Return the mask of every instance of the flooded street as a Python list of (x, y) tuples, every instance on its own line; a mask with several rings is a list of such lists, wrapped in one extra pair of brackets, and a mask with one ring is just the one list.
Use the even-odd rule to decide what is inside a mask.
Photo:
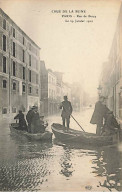
[[(65, 145), (59, 142), (53, 137), (52, 143), (43, 143), (36, 141), (30, 141), (25, 137), (20, 135), (10, 134), (9, 126), (8, 125), (10, 121), (5, 118), (0, 121), (0, 191), (89, 191), (122, 191), (122, 144), (118, 145), (94, 148), (90, 147), (86, 147), (81, 145), (75, 144)], [(92, 109), (88, 109), (78, 114), (74, 114), (74, 116), (85, 130), (89, 132), (95, 132), (95, 126), (90, 124), (89, 123), (93, 110)], [(49, 125), (49, 130), (51, 131), (50, 125), (54, 122), (61, 122), (60, 114), (59, 116), (55, 116), (47, 118)], [(76, 123), (71, 119), (70, 127), (80, 130)]]

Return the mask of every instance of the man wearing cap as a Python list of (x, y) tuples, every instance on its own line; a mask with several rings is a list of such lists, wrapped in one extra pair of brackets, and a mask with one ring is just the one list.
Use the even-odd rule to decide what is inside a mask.
[(69, 128), (70, 119), (70, 115), (72, 114), (72, 106), (70, 100), (69, 102), (67, 96), (64, 96), (64, 101), (61, 103), (60, 108), (61, 110), (62, 108), (62, 114), (61, 115), (63, 123), (64, 128), (65, 126), (65, 122), (66, 120), (67, 128)]
[(97, 125), (96, 129), (96, 133), (97, 135), (101, 135), (101, 129), (103, 126), (103, 118), (104, 120), (106, 116), (106, 112), (107, 113), (109, 109), (105, 106), (104, 101), (105, 101), (105, 97), (104, 96), (100, 96), (99, 99), (99, 101), (95, 104), (95, 108), (90, 122), (91, 124), (95, 124)]

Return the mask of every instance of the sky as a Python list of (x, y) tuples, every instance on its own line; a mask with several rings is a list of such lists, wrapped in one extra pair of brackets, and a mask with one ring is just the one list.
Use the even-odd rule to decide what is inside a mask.
[[(64, 81), (70, 83), (74, 82), (78, 82), (82, 85), (86, 92), (92, 96), (96, 96), (99, 82), (100, 75), (103, 63), (107, 61), (115, 31), (116, 29), (116, 25), (120, 7), (121, 0), (0, 0), (0, 6), (7, 15), (33, 40), (41, 48), (40, 53), (40, 59), (45, 61), (46, 67), (51, 69), (55, 71), (59, 71), (64, 73)], [(85, 22), (74, 22), (79, 20), (83, 20)], [(76, 10), (80, 12), (81, 13), (76, 13)], [(64, 9), (67, 13), (63, 13)], [(66, 17), (66, 15), (70, 15), (70, 17)], [(69, 19), (69, 22), (64, 21)], [(94, 22), (87, 22), (92, 21)]]

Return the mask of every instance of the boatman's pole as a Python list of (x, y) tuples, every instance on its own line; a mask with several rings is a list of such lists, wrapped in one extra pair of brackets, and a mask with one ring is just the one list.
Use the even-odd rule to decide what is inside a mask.
[(72, 115), (70, 115), (80, 127), (84, 132), (85, 132), (85, 131), (77, 121)]
[[(70, 115), (80, 127), (84, 132), (85, 132), (85, 131), (77, 121), (72, 115), (71, 113)], [(67, 114), (68, 112), (65, 108), (63, 104), (62, 106), (64, 109)]]

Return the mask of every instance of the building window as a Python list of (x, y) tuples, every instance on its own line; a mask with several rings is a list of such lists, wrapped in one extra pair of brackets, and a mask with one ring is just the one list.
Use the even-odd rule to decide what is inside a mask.
[(38, 96), (38, 89), (36, 89), (36, 93)]
[(29, 49), (31, 52), (31, 44), (29, 42)]
[(23, 84), (22, 87), (22, 91), (25, 92), (25, 84)]
[(29, 55), (29, 66), (31, 66), (31, 55)]
[(25, 81), (25, 67), (23, 67), (23, 78)]
[(29, 93), (32, 93), (32, 89), (33, 88), (29, 87)]
[(7, 20), (3, 19), (3, 29), (7, 30), (6, 29), (6, 21)]
[(13, 82), (13, 90), (16, 90), (16, 82)]
[(6, 51), (6, 37), (7, 36), (3, 35), (3, 51)]
[(7, 57), (3, 56), (3, 72), (6, 73), (6, 58)]
[(38, 70), (38, 61), (36, 59), (36, 70)]
[(2, 110), (2, 114), (7, 114), (7, 108), (3, 107)]
[(7, 81), (5, 80), (3, 80), (3, 88), (7, 88)]
[(38, 51), (36, 49), (36, 57), (38, 55)]
[(23, 46), (25, 44), (25, 40), (23, 36)]
[(16, 107), (12, 107), (12, 113), (16, 113)]
[(16, 76), (16, 66), (14, 60), (13, 63), (13, 76)]
[(31, 70), (29, 70), (29, 82), (31, 82)]
[(15, 42), (13, 42), (13, 55), (15, 58)]
[(25, 62), (25, 51), (23, 49), (23, 62)]
[(15, 39), (15, 29), (13, 27), (13, 36)]
[(36, 84), (38, 84), (38, 74), (36, 74)]

